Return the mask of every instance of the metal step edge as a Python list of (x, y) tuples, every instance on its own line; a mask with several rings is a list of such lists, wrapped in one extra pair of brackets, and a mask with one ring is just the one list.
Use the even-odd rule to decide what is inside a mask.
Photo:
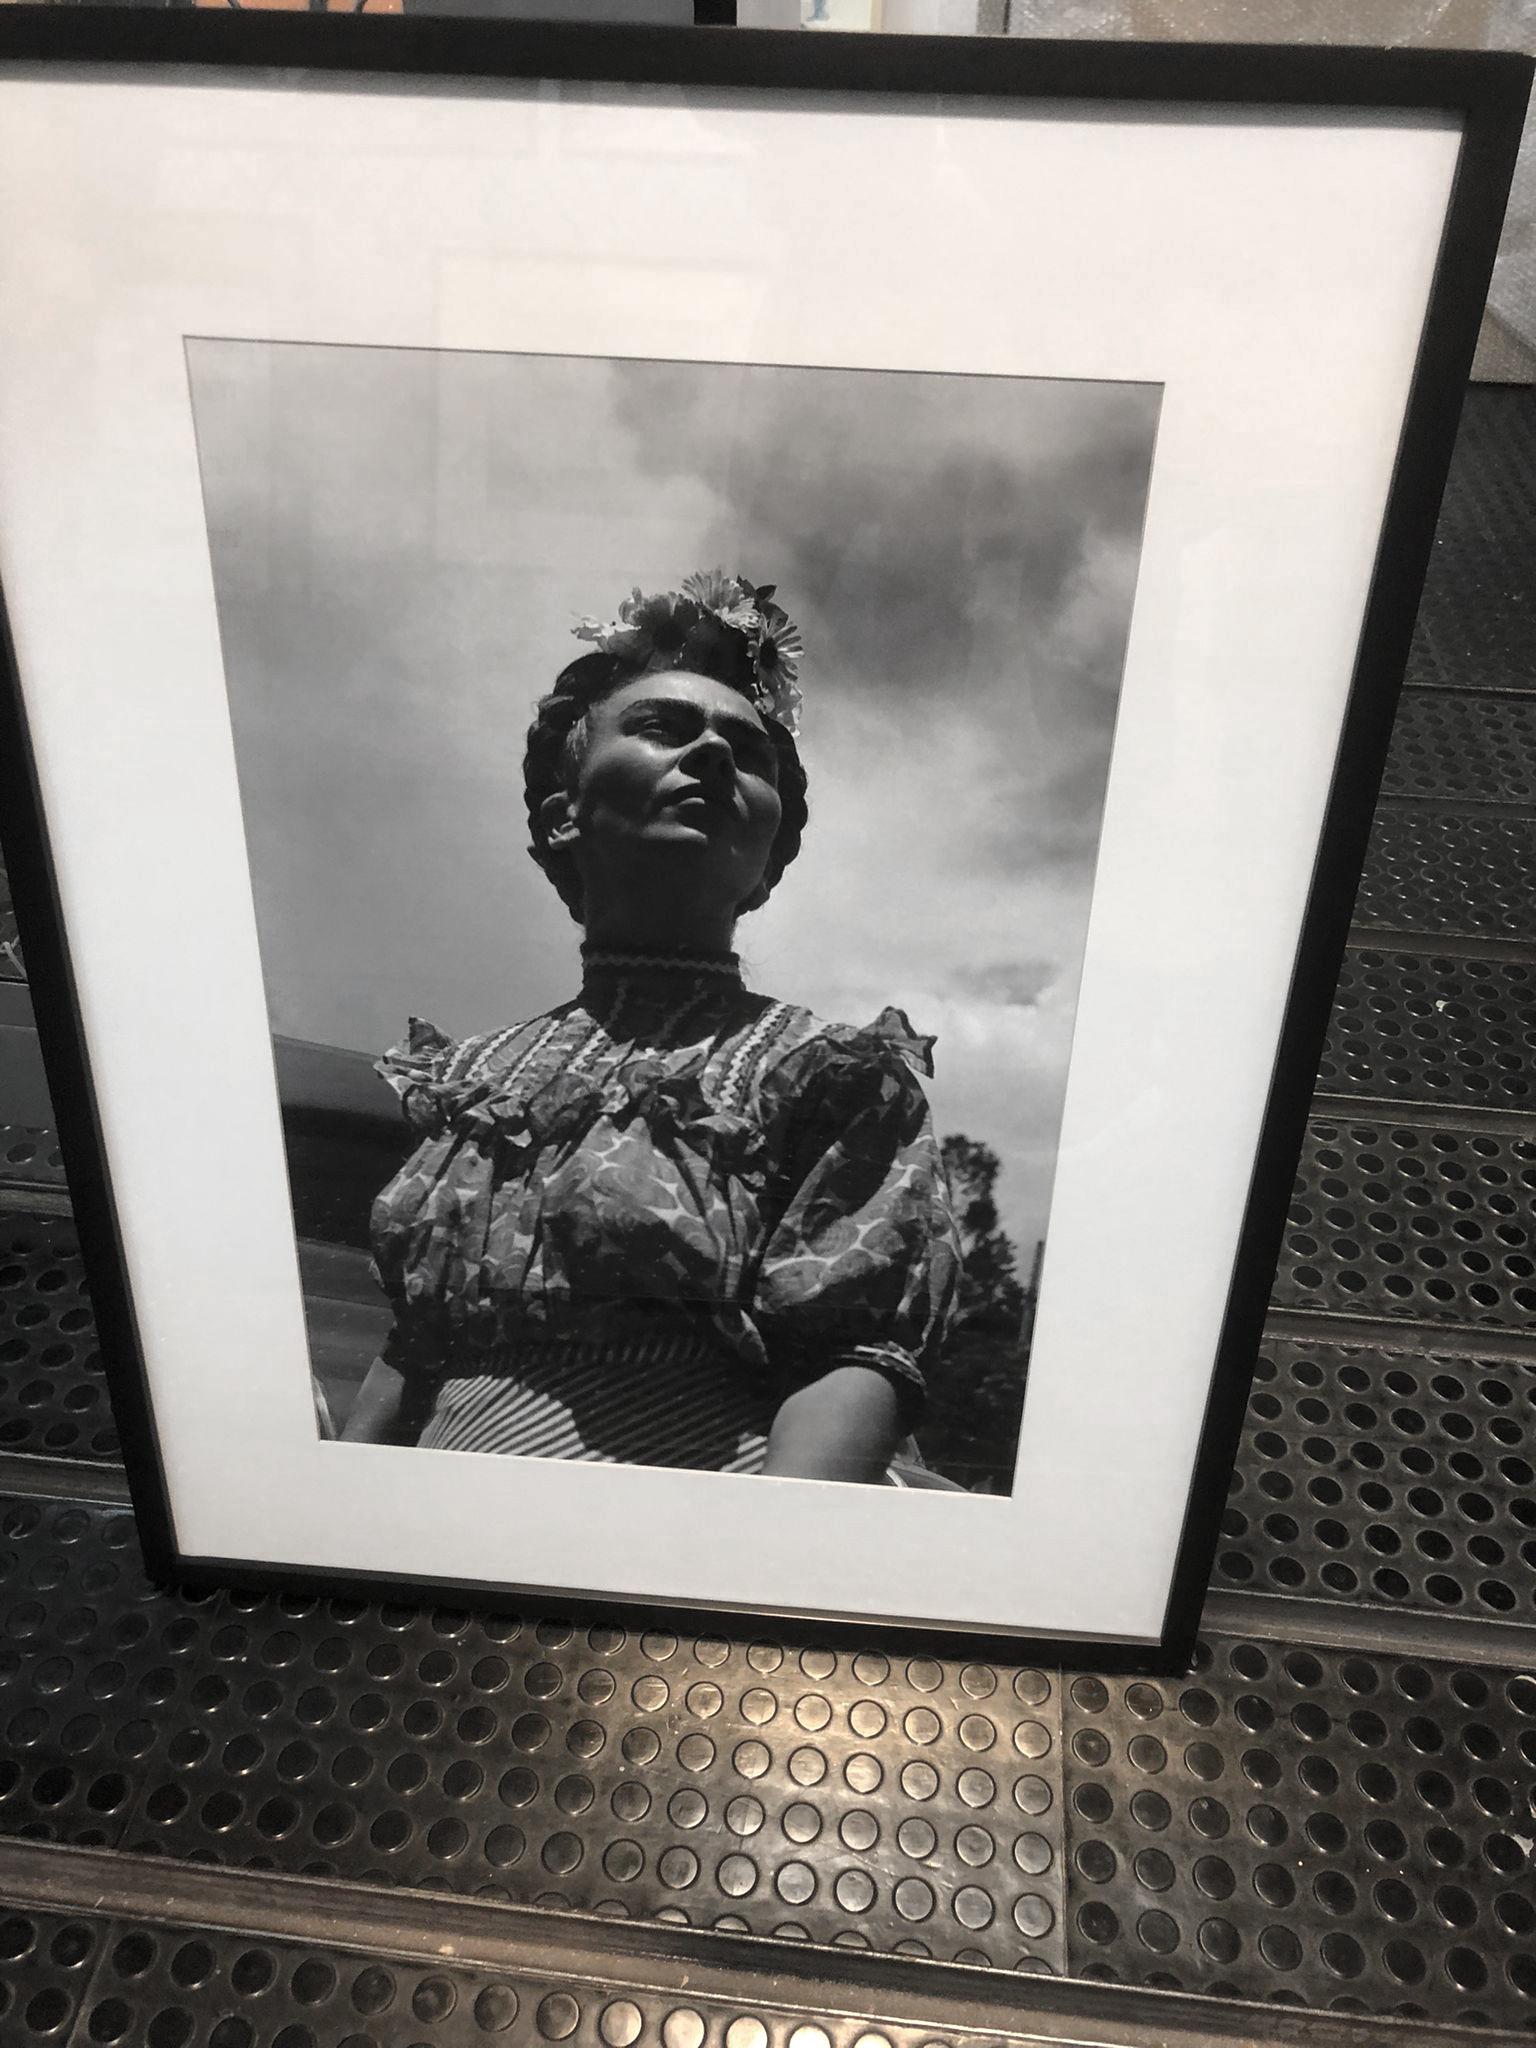
[(768, 2021), (770, 2038), (783, 2038), (784, 2022), (821, 2024), (835, 2048), (877, 2028), (895, 2048), (932, 2048), (955, 2033), (980, 2034), (990, 2041), (1059, 2044), (1059, 2048), (1233, 2048), (1261, 2041), (1333, 2048), (1399, 2043), (1405, 2048), (1460, 2048), (1489, 2039), (1485, 2029), (1348, 2014), (879, 1955), (734, 1934), (497, 1903), (412, 1889), (390, 1889), (144, 1858), (110, 1850), (0, 1840), (0, 1900), (9, 1905), (173, 1929), (200, 1930), (342, 1950), (352, 1955), (486, 1969), (576, 1998), (631, 1999), (644, 2010), (660, 2001), (708, 2005)]

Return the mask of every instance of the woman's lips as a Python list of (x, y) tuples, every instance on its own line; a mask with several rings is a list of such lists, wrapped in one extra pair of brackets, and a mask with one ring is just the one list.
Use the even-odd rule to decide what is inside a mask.
[(699, 788), (693, 788), (680, 792), (667, 800), (666, 808), (677, 810), (690, 806), (700, 806), (714, 812), (729, 813), (731, 807), (726, 801)]

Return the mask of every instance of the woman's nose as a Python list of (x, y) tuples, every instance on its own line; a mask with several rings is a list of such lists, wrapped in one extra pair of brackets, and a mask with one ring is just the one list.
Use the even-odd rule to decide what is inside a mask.
[(722, 734), (706, 728), (697, 735), (685, 754), (685, 762), (696, 775), (725, 780), (734, 777), (735, 767), (733, 751), (729, 742)]

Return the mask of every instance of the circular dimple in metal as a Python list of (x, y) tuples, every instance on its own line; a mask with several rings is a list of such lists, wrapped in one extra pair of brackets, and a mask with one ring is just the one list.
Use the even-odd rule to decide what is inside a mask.
[(963, 1803), (974, 1809), (986, 1808), (995, 1801), (997, 1793), (996, 1781), (988, 1771), (973, 1767), (961, 1771), (956, 1780), (956, 1790)]
[(820, 1812), (807, 1802), (796, 1802), (787, 1807), (781, 1815), (780, 1823), (782, 1831), (788, 1840), (801, 1845), (813, 1842), (821, 1833), (823, 1824)]
[(1051, 1786), (1042, 1778), (1034, 1774), (1027, 1774), (1015, 1780), (1012, 1789), (1013, 1802), (1021, 1812), (1035, 1817), (1049, 1811), (1054, 1801)]
[(877, 1894), (876, 1887), (868, 1872), (861, 1868), (845, 1870), (839, 1873), (834, 1882), (834, 1898), (843, 1911), (859, 1914), (867, 1912), (875, 1902)]
[(897, 1843), (904, 1854), (914, 1859), (923, 1860), (932, 1855), (937, 1845), (937, 1831), (927, 1819), (916, 1816), (909, 1816), (900, 1822), (897, 1831)]
[(878, 1790), (884, 1779), (884, 1770), (877, 1758), (864, 1753), (856, 1753), (846, 1760), (843, 1767), (843, 1777), (850, 1790), (866, 1796)]
[(662, 2022), (662, 2048), (701, 2048), (709, 2029), (701, 2015), (688, 2005), (677, 2005)]
[(764, 1823), (765, 1811), (760, 1801), (751, 1796), (737, 1796), (727, 1804), (724, 1816), (727, 1826), (736, 1834), (747, 1838), (759, 1831)]
[(633, 2048), (644, 2030), (644, 2017), (639, 2007), (631, 2000), (619, 1999), (611, 2002), (604, 2007), (598, 2022), (598, 2031), (605, 2048)]
[(585, 1845), (579, 1836), (569, 1831), (562, 1830), (547, 1836), (541, 1851), (541, 1861), (545, 1869), (556, 1875), (567, 1876), (579, 1867), (585, 1857)]
[(930, 1886), (921, 1879), (909, 1876), (899, 1879), (893, 1890), (893, 1902), (898, 1913), (905, 1919), (911, 1921), (924, 1921), (930, 1917), (934, 1909), (934, 1895)]
[[(1020, 1932), (1033, 1939), (1041, 1939), (1050, 1932), (1054, 1924), (1055, 1915), (1049, 1901), (1038, 1893), (1024, 1893), (1015, 1899), (1012, 1910), (1013, 1919)], [(1091, 1938), (1098, 1940), (1112, 1938), (1112, 1935), (1095, 1934)], [(1113, 1921), (1113, 1914), (1107, 1917)]]
[(727, 1897), (737, 1898), (747, 1896), (756, 1888), (759, 1873), (755, 1862), (744, 1854), (732, 1854), (723, 1858), (717, 1867), (716, 1879), (720, 1889)]
[[(503, 2033), (512, 2027), (519, 2009), (518, 1995), (510, 1985), (498, 1984), (484, 1987), (476, 1996), (472, 2010), (477, 2030), (487, 2034)], [(542, 2005), (537, 2016), (540, 2030), (545, 2032), (545, 2010)], [(548, 2038), (563, 2038), (559, 2033), (551, 2033)]]
[(879, 1841), (881, 1830), (880, 1823), (872, 1813), (862, 1809), (852, 1809), (842, 1816), (838, 1829), (839, 1837), (848, 1849), (861, 1853), (869, 1851)]
[(664, 1851), (658, 1860), (657, 1869), (661, 1882), (670, 1889), (683, 1890), (693, 1885), (699, 1873), (699, 1860), (693, 1850), (675, 1844)]
[(939, 1776), (933, 1766), (925, 1762), (912, 1762), (903, 1766), (900, 1776), (901, 1788), (907, 1797), (920, 1801), (926, 1801), (933, 1798), (939, 1789)]
[(996, 1852), (996, 1845), (993, 1837), (986, 1829), (976, 1825), (968, 1825), (960, 1828), (955, 1835), (955, 1851), (961, 1862), (973, 1868), (980, 1868), (991, 1862)]
[(995, 1906), (990, 1894), (979, 1886), (962, 1886), (955, 1894), (952, 1903), (954, 1915), (961, 1925), (974, 1932), (978, 1932), (990, 1926), (995, 1917)]
[(574, 2033), (581, 2021), (581, 2008), (578, 2000), (568, 1992), (558, 1991), (546, 1995), (537, 2007), (535, 2019), (539, 2033), (547, 2040), (564, 2040)]
[(638, 1878), (645, 1866), (645, 1852), (637, 1842), (627, 1838), (619, 1838), (609, 1842), (604, 1849), (602, 1863), (605, 1874), (616, 1882), (629, 1883)]
[(967, 1749), (979, 1753), (988, 1751), (996, 1744), (997, 1731), (993, 1722), (983, 1714), (969, 1714), (961, 1719), (957, 1731), (960, 1740)]
[(1038, 1876), (1050, 1868), (1054, 1860), (1054, 1848), (1046, 1836), (1031, 1831), (1019, 1835), (1015, 1838), (1012, 1849), (1013, 1861), (1025, 1875)]

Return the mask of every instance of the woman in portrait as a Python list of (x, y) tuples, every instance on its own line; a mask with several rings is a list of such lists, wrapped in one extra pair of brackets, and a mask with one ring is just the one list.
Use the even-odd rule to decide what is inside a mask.
[(538, 705), (524, 764), (531, 853), (583, 929), (581, 994), (526, 1023), (455, 1042), (419, 1021), (381, 1064), (421, 1142), (373, 1207), (374, 1264), (396, 1320), (342, 1434), (355, 1441), (871, 1483), (902, 1479), (891, 1463), (918, 1419), (958, 1275), (957, 1235), (921, 1079), (931, 1047), (892, 1009), (864, 1029), (831, 1023), (745, 987), (731, 942), (739, 916), (762, 905), (800, 849), (807, 790), (796, 742), (798, 635), (772, 592), (716, 571), (654, 597), (635, 592), (614, 621), (577, 629), (590, 644)]

